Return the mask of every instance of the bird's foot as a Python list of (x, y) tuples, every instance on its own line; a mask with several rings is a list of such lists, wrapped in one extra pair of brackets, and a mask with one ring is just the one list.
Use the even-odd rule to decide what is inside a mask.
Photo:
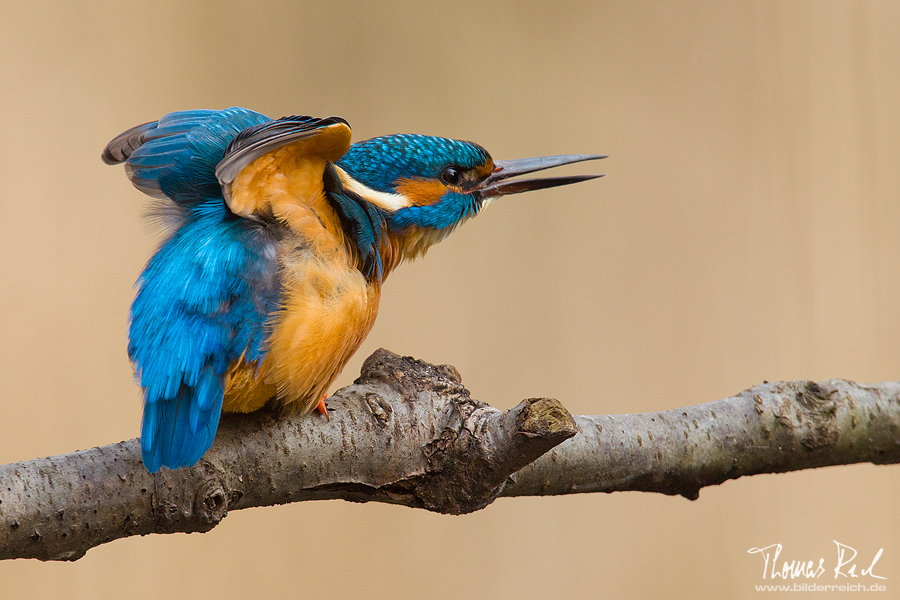
[(326, 420), (330, 421), (330, 418), (328, 414), (328, 410), (325, 404), (325, 400), (326, 396), (323, 396), (319, 401), (315, 408), (315, 410), (322, 414), (326, 417)]

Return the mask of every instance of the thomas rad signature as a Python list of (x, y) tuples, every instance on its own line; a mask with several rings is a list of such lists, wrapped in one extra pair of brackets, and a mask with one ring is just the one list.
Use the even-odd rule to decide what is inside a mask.
[[(798, 578), (817, 579), (826, 573), (825, 558), (819, 558), (817, 563), (812, 560), (783, 560), (779, 568), (778, 562), (783, 546), (777, 543), (761, 548), (750, 548), (747, 553), (761, 555), (764, 560), (763, 579), (781, 579), (785, 580)], [(867, 566), (857, 573), (857, 562), (858, 552), (853, 548), (835, 541), (837, 552), (837, 560), (833, 569), (835, 580), (841, 577), (850, 578), (869, 577), (883, 580), (888, 578), (875, 574), (875, 567), (883, 553), (883, 548), (879, 549)]]

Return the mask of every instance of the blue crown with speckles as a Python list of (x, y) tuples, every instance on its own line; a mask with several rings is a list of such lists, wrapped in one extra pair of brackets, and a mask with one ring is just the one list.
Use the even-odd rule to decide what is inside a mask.
[(395, 182), (402, 177), (438, 178), (442, 170), (450, 164), (467, 169), (476, 167), (486, 162), (490, 156), (485, 149), (474, 143), (445, 138), (413, 134), (401, 134), (374, 138), (353, 144), (337, 164), (359, 182), (375, 190), (383, 192), (393, 192)]

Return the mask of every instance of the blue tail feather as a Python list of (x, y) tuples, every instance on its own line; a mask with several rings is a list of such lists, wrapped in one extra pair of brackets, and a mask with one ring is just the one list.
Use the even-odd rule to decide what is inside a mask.
[[(158, 410), (154, 407), (155, 403), (146, 402), (144, 407), (143, 414), (141, 440), (142, 454), (150, 453), (154, 448), (154, 441), (158, 434), (158, 428), (159, 424), (158, 417)], [(148, 462), (145, 455), (144, 460), (145, 464)], [(159, 465), (155, 467), (158, 469)]]
[(195, 464), (211, 446), (215, 436), (221, 412), (223, 397), (220, 389), (208, 410), (200, 410), (196, 395), (197, 389), (183, 386), (175, 398), (153, 402), (146, 402), (144, 406), (144, 424), (142, 434), (142, 457), (146, 468), (152, 472), (157, 472), (162, 465), (172, 469)]
[(190, 435), (188, 414), (193, 400), (191, 388), (183, 388), (174, 401), (174, 411), (169, 414), (161, 431), (160, 447), (164, 464), (174, 468), (184, 466), (184, 455), (194, 442), (204, 441), (196, 439)]

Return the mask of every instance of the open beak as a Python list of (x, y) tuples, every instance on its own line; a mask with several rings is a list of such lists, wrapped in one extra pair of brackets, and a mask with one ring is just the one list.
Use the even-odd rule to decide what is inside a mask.
[(474, 188), (482, 198), (486, 198), (570, 184), (601, 177), (603, 174), (569, 176), (510, 180), (510, 178), (555, 167), (585, 161), (603, 159), (605, 155), (561, 155), (501, 161), (495, 161), (495, 167), (492, 173)]

